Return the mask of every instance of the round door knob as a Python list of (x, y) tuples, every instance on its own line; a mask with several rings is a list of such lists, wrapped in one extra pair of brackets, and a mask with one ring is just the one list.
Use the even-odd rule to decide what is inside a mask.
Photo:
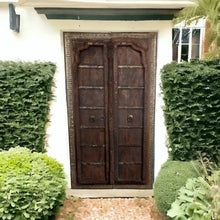
[(91, 122), (95, 122), (95, 116), (93, 115), (92, 114), (89, 118), (90, 123)]
[(134, 115), (128, 115), (127, 120), (128, 122), (132, 122), (134, 117), (132, 116)]
[(104, 121), (105, 117), (103, 115), (102, 117), (101, 115), (100, 120)]

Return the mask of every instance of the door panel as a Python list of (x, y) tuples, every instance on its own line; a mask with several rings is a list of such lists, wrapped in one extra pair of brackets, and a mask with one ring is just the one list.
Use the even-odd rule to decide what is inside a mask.
[(133, 163), (131, 162), (137, 163), (141, 163), (142, 161), (142, 152), (141, 147), (137, 146), (120, 146), (119, 149), (119, 163)]
[(80, 123), (82, 127), (88, 126), (86, 127), (97, 126), (104, 127), (105, 125), (105, 119), (104, 115), (105, 115), (104, 109), (80, 109), (79, 116), (80, 114)]
[(96, 87), (88, 88), (84, 87), (86, 88), (79, 88), (79, 97), (80, 107), (104, 107), (104, 93), (103, 89), (96, 89)]
[(104, 54), (103, 47), (102, 45), (91, 45), (86, 49), (82, 51), (81, 50), (80, 57), (80, 63), (79, 68), (81, 64), (82, 65), (90, 65), (88, 66), (95, 65), (100, 65), (102, 66), (104, 62), (103, 57)]
[[(125, 67), (119, 66), (118, 69), (118, 82), (119, 86), (124, 87), (132, 86), (137, 87), (141, 86), (140, 87), (144, 86), (144, 73), (143, 68), (142, 66), (138, 67)], [(135, 75), (134, 73), (135, 70)]]
[(118, 175), (117, 182), (130, 183), (140, 183), (142, 180), (141, 175), (142, 177), (141, 168), (142, 170), (142, 166), (139, 164), (132, 164), (126, 163), (128, 164), (123, 164), (119, 163), (118, 170)]
[(140, 128), (134, 128), (130, 127), (125, 129), (126, 128), (120, 128), (119, 126), (118, 139), (118, 145), (121, 146), (129, 146), (133, 145), (138, 146), (142, 146), (142, 129)]
[(78, 74), (79, 86), (99, 86), (99, 87), (103, 86), (104, 80), (103, 69), (102, 65), (101, 67), (99, 66), (96, 68), (88, 68), (88, 66), (82, 66), (82, 64), (78, 71)]
[(119, 184), (144, 183), (146, 174), (144, 169), (145, 163), (145, 157), (146, 157), (144, 149), (147, 144), (144, 140), (144, 133), (146, 132), (144, 129), (144, 113), (146, 113), (144, 107), (145, 98), (147, 95), (147, 90), (145, 90), (145, 85), (144, 81), (146, 76), (145, 66), (142, 59), (145, 55), (143, 50), (137, 45), (137, 41), (124, 40), (123, 42), (116, 39), (114, 47), (114, 78), (118, 80), (114, 84), (115, 100), (117, 100), (117, 105), (115, 108), (116, 119), (115, 123), (117, 130), (115, 135), (116, 140), (115, 149), (115, 182)]
[(117, 57), (118, 65), (129, 65), (133, 66), (137, 65), (141, 65), (141, 55), (140, 51), (135, 50), (131, 47), (130, 43), (128, 43), (124, 40), (122, 43), (126, 44), (124, 45), (119, 45), (117, 49), (117, 53), (118, 55)]
[(83, 161), (84, 162), (93, 163), (91, 162), (98, 163), (105, 163), (105, 151), (104, 147), (96, 146), (90, 147), (92, 146), (85, 146), (81, 147), (82, 162)]
[(131, 88), (127, 89), (118, 87), (118, 92), (119, 106), (120, 108), (125, 107), (143, 107), (143, 89), (141, 88), (137, 89), (135, 88)]
[(99, 145), (103, 146), (105, 144), (105, 140), (104, 129), (90, 128), (82, 128), (81, 130), (80, 128), (80, 133), (81, 145), (89, 145), (87, 146)]
[(76, 157), (77, 165), (77, 178), (78, 184), (107, 184), (109, 179), (108, 170), (109, 157), (108, 154), (108, 128), (106, 123), (108, 110), (107, 111), (108, 93), (107, 82), (108, 78), (107, 73), (107, 63), (103, 64), (106, 59), (106, 55), (104, 53), (107, 47), (102, 43), (97, 42), (93, 46), (93, 42), (81, 41), (75, 41), (74, 46), (76, 47), (75, 60), (75, 83), (76, 88), (74, 96), (75, 97), (76, 121), (76, 145), (77, 159)]
[(103, 164), (96, 164), (86, 163), (82, 163), (82, 174), (80, 183), (83, 184), (101, 184), (106, 181), (105, 170), (106, 172), (105, 165)]
[(118, 122), (119, 127), (129, 127), (127, 126), (136, 127), (142, 127), (143, 125), (143, 109), (118, 109), (118, 115), (119, 113)]
[(149, 126), (148, 122), (149, 116), (149, 90), (150, 86), (149, 77), (149, 46), (151, 43), (150, 39), (123, 38), (113, 37), (109, 34), (110, 37), (105, 39), (71, 39), (72, 72), (74, 116), (75, 148), (75, 155), (73, 159), (76, 170), (76, 177), (75, 184), (78, 186), (111, 186), (116, 188), (125, 185), (138, 185), (149, 186), (153, 183), (148, 181), (150, 173), (149, 168)]

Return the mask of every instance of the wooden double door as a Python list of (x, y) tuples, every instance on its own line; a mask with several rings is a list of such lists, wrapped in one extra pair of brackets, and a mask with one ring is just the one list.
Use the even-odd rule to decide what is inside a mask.
[(74, 167), (75, 184), (78, 186), (96, 186), (116, 187), (125, 186), (125, 187), (142, 185), (146, 187), (152, 187), (152, 155), (150, 155), (150, 144), (149, 140), (150, 130), (150, 102), (151, 98), (150, 87), (151, 64), (152, 60), (151, 51), (151, 39), (139, 38), (123, 38), (110, 36), (108, 39), (88, 39), (84, 38), (76, 39), (71, 39), (71, 69), (72, 79), (74, 139), (74, 145), (72, 163)]

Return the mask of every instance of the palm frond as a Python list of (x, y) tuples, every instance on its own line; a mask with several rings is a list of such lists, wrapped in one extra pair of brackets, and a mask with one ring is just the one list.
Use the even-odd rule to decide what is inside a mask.
[(174, 20), (175, 25), (176, 24), (183, 21), (186, 21), (187, 24), (189, 24), (196, 20), (198, 20), (202, 18), (205, 18), (206, 16), (206, 15), (202, 9), (201, 11), (201, 8), (197, 6), (195, 7), (187, 7), (181, 10), (176, 16)]
[(220, 27), (220, 0), (190, 0), (195, 3), (195, 6), (185, 8), (179, 12), (173, 21), (175, 25), (176, 24), (185, 21), (185, 25), (188, 25), (195, 21), (197, 21), (202, 18), (205, 18), (209, 28), (209, 30), (207, 33), (206, 40), (206, 44), (208, 49), (208, 53), (209, 51), (212, 57), (216, 52), (216, 57), (219, 57), (219, 51)]
[(198, 20), (202, 18), (207, 18), (212, 21), (212, 22), (217, 23), (219, 22), (220, 10), (220, 1), (218, 0), (190, 0), (195, 3), (195, 6), (187, 7), (180, 11), (175, 18), (174, 21), (175, 24), (181, 22), (185, 20), (187, 24), (189, 24), (193, 21)]

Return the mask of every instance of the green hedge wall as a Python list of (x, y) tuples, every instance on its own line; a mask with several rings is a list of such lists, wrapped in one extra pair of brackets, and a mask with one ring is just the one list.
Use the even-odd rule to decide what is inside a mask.
[(214, 61), (195, 61), (179, 63), (173, 62), (165, 66), (164, 67), (161, 72), (162, 88), (165, 104), (164, 110), (169, 142), (168, 146), (171, 158), (175, 160), (189, 160), (198, 158), (198, 152), (205, 152), (210, 158), (217, 161), (220, 154), (220, 60), (216, 60)]
[(48, 62), (36, 62), (34, 63), (26, 62), (0, 61), (0, 149), (6, 150), (12, 147), (23, 146), (38, 152), (43, 152), (45, 143), (45, 126), (48, 121), (49, 106), (49, 102), (52, 98), (52, 93), (51, 89), (53, 84), (53, 78), (56, 68), (55, 64)]

